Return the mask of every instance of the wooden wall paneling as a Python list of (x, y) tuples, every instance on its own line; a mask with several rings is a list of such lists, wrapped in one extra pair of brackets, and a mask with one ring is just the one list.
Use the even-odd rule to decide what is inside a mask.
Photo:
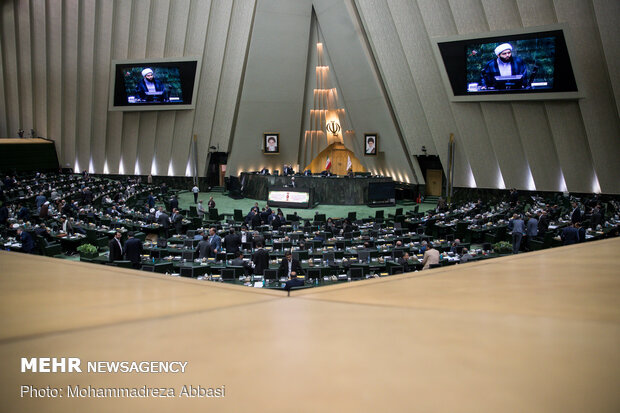
[(76, 159), (76, 154), (77, 144), (76, 140), (77, 126), (77, 111), (78, 79), (79, 75), (78, 70), (78, 56), (79, 14), (80, 0), (67, 0), (62, 6), (63, 18), (62, 63), (62, 105), (63, 125), (62, 129), (63, 141), (63, 158), (61, 164), (64, 167), (74, 168)]
[[(202, 63), (198, 93), (194, 118), (186, 119), (192, 121), (188, 128), (184, 123), (182, 129), (175, 127), (175, 144), (172, 155), (174, 166), (179, 165), (184, 174), (189, 153), (187, 149), (192, 134), (197, 134), (197, 143), (199, 164), (198, 168), (199, 172), (205, 167), (199, 163), (206, 163), (212, 126), (214, 121), (215, 107), (217, 103), (218, 89), (224, 58), (226, 38), (232, 11), (232, 2), (212, 2), (209, 7), (208, 24), (200, 26), (194, 24), (190, 26), (192, 30), (188, 32), (186, 44), (186, 53), (193, 53), (202, 56)], [(177, 140), (183, 141), (183, 145), (176, 144)], [(190, 21), (196, 15), (192, 12), (190, 16)], [(199, 5), (192, 4), (192, 10)], [(184, 131), (181, 135), (180, 131)]]
[[(132, 4), (131, 0), (115, 0), (112, 19), (111, 60), (127, 59), (129, 51), (130, 32), (132, 13), (131, 14)], [(106, 121), (106, 157), (104, 163), (108, 168), (108, 172), (114, 174), (119, 172), (123, 142), (123, 134), (122, 136), (124, 117), (124, 112), (116, 111), (109, 111)]]
[(76, 154), (81, 170), (88, 170), (89, 166), (91, 150), (90, 144), (91, 140), (93, 104), (94, 94), (94, 59), (95, 37), (95, 18), (96, 0), (82, 0), (80, 4), (79, 16), (78, 59), (77, 119), (76, 150)]
[(47, 87), (48, 83), (47, 74), (47, 46), (46, 33), (47, 29), (46, 10), (46, 3), (35, 1), (31, 2), (32, 38), (31, 36), (32, 45), (33, 86), (33, 99), (34, 119), (33, 126), (37, 132), (37, 136), (48, 137), (47, 106)]
[(32, 59), (31, 20), (30, 1), (15, 1), (16, 21), (17, 56), (18, 72), (18, 82), (19, 98), (15, 101), (19, 108), (19, 113), (20, 127), (29, 132), (31, 128), (34, 128), (33, 85), (33, 64)]
[(112, 36), (114, 6), (114, 2), (108, 1), (98, 1), (96, 5), (97, 9), (95, 15), (96, 19), (95, 26), (95, 30), (94, 65), (93, 104), (92, 108), (91, 151), (91, 157), (95, 173), (103, 173), (104, 165), (106, 158), (106, 128), (108, 117), (108, 104), (111, 69), (110, 62), (111, 58)]
[(620, 166), (618, 160), (620, 156), (620, 120), (615, 99), (608, 66), (605, 57), (592, 1), (574, 0), (562, 0), (556, 8), (558, 20), (568, 22), (571, 29), (571, 38), (574, 44), (573, 66), (581, 75), (579, 79), (581, 89), (588, 97), (579, 101), (580, 119), (586, 129), (583, 138), (589, 145), (593, 165), (597, 175), (601, 191), (608, 193), (620, 193)]

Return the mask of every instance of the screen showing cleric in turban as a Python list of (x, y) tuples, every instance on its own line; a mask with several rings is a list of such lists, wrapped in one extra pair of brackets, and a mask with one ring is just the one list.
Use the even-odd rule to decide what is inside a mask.
[(149, 60), (138, 62), (119, 62), (115, 64), (114, 89), (114, 107), (131, 107), (147, 110), (151, 108), (179, 107), (192, 104), (196, 74), (197, 64), (196, 60), (180, 61), (159, 61)]
[(174, 101), (182, 103), (183, 99), (179, 71), (177, 67), (160, 67), (153, 69), (150, 67), (133, 67), (127, 69), (124, 73), (126, 94), (128, 103), (160, 103)]
[(467, 61), (466, 65), (467, 77), (467, 92), (474, 93), (484, 91), (528, 90), (533, 89), (552, 89), (554, 85), (556, 37), (541, 37), (528, 39), (474, 43), (468, 44), (466, 49)]

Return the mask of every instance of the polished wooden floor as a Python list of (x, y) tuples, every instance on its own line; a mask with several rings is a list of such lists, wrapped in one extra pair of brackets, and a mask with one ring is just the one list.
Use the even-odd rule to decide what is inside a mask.
[[(250, 412), (564, 412), (619, 412), (620, 406), (620, 272), (618, 264), (620, 238), (392, 277), (300, 291), (288, 298), (281, 292), (231, 286), (0, 251), (0, 412), (205, 411)], [(178, 394), (183, 385), (210, 387), (225, 385), (225, 397), (220, 399), (176, 397), (172, 399), (20, 398), (20, 385), (64, 387), (71, 385), (102, 387), (173, 387)], [(49, 356), (111, 361), (174, 360), (189, 361), (185, 374), (20, 373), (20, 358)]]

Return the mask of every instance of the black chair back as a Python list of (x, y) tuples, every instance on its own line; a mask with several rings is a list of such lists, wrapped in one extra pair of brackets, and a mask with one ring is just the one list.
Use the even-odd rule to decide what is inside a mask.
[(278, 276), (278, 270), (274, 269), (265, 269), (263, 275), (264, 278), (270, 280), (276, 280)]
[(350, 268), (348, 273), (350, 278), (353, 280), (356, 280), (363, 279), (364, 275), (364, 271), (363, 268)]

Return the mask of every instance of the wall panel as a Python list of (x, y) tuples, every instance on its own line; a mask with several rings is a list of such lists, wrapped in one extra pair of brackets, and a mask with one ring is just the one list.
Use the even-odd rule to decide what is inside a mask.
[[(198, 42), (198, 33), (190, 35), (188, 32), (188, 50), (202, 54), (203, 58), (196, 109), (196, 116), (191, 121), (189, 129), (182, 128), (183, 151), (180, 146), (173, 148), (173, 157), (175, 164), (182, 165), (184, 173), (189, 153), (187, 149), (192, 133), (197, 134), (198, 140), (197, 144), (199, 162), (198, 169), (202, 170), (207, 159), (212, 126), (214, 121), (214, 116), (225, 50), (225, 47), (232, 10), (232, 2), (212, 2), (211, 4), (206, 35), (202, 43)], [(175, 143), (177, 134), (175, 129)]]
[(106, 158), (106, 128), (108, 116), (109, 83), (110, 73), (110, 66), (112, 39), (112, 21), (114, 9), (114, 2), (110, 1), (98, 1), (97, 6), (95, 27), (94, 64), (93, 105), (91, 137), (91, 154), (94, 170), (98, 172), (102, 172)]
[[(127, 59), (129, 51), (132, 0), (115, 0), (111, 24), (112, 28), (111, 60)], [(119, 173), (119, 169), (121, 160), (126, 161), (121, 156), (122, 151), (124, 112), (113, 111), (108, 113), (107, 119), (106, 138), (106, 163), (109, 173)], [(133, 171), (133, 165), (132, 164), (131, 169), (123, 168), (126, 172)]]
[(620, 192), (620, 166), (618, 161), (620, 154), (619, 138), (620, 134), (620, 121), (607, 66), (592, 4), (581, 0), (563, 0), (556, 3), (556, 12), (560, 21), (568, 22), (571, 29), (571, 37), (574, 43), (574, 59), (573, 66), (581, 75), (578, 81), (587, 98), (579, 101), (579, 108), (578, 115), (585, 128), (583, 138), (588, 142), (592, 159), (600, 185), (601, 190), (605, 192)]
[(46, 26), (47, 30), (46, 37), (47, 42), (46, 46), (47, 50), (46, 54), (47, 60), (47, 102), (39, 102), (47, 109), (47, 137), (54, 140), (59, 159), (62, 165), (63, 145), (63, 135), (62, 131), (63, 109), (62, 99), (63, 93), (63, 69), (62, 50), (63, 38), (62, 33), (63, 21), (62, 0), (47, 0), (47, 21)]
[(78, 75), (77, 106), (77, 125), (76, 140), (77, 152), (76, 154), (81, 170), (88, 170), (89, 166), (91, 149), (90, 145), (92, 126), (92, 120), (94, 81), (93, 73), (94, 69), (95, 27), (95, 0), (84, 0), (80, 2), (79, 18), (78, 57)]
[(19, 99), (16, 101), (19, 108), (20, 127), (28, 131), (34, 127), (33, 84), (32, 48), (31, 35), (31, 22), (30, 1), (19, 1), (15, 0), (14, 2), (16, 9), (16, 35), (17, 49), (18, 81)]
[(77, 129), (77, 114), (78, 110), (77, 106), (78, 70), (79, 70), (78, 61), (79, 11), (80, 0), (67, 0), (63, 5), (62, 9), (63, 15), (62, 52), (61, 64), (62, 66), (62, 101), (63, 107), (62, 115), (63, 119), (62, 124), (63, 146), (61, 164), (64, 167), (74, 168), (75, 164), (77, 147), (76, 137)]
[(617, 24), (617, 19), (620, 14), (620, 2), (616, 0), (598, 0), (593, 2), (595, 17), (603, 51), (604, 58), (608, 68), (608, 72), (614, 95), (617, 114), (620, 116), (620, 49), (617, 45), (618, 39), (620, 39), (620, 25)]
[(523, 151), (528, 162), (537, 190), (548, 191), (566, 191), (566, 185), (561, 171), (559, 162), (544, 103), (538, 102), (521, 102), (512, 104), (515, 116), (516, 125), (523, 145)]
[(32, 31), (32, 59), (33, 81), (33, 103), (34, 117), (33, 126), (37, 132), (37, 136), (50, 136), (47, 127), (47, 86), (48, 82), (47, 77), (47, 58), (46, 35), (47, 28), (46, 13), (46, 4), (42, 1), (33, 1), (31, 5)]
[[(168, 17), (170, 9), (170, 0), (159, 0), (151, 3), (150, 14), (148, 23), (146, 49), (145, 54), (147, 58), (163, 58), (165, 49), (166, 37), (168, 30)], [(138, 170), (143, 174), (150, 173), (155, 152), (156, 142), (156, 131), (158, 123), (158, 117), (162, 112), (143, 112), (140, 119), (140, 124), (137, 155)]]

